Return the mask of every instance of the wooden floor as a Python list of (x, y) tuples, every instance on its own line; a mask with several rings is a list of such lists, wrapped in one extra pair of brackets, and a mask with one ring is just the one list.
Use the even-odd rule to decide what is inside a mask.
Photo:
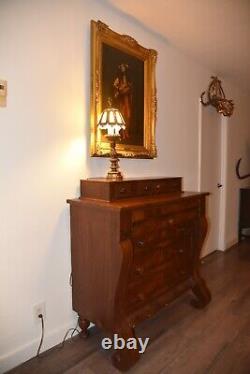
[[(183, 296), (162, 311), (155, 317), (141, 324), (137, 331), (137, 336), (143, 337), (150, 337), (150, 344), (139, 361), (128, 373), (145, 374), (150, 373), (187, 374), (250, 374), (250, 241), (244, 241), (239, 245), (235, 246), (224, 254), (216, 252), (208, 257), (202, 266), (202, 272), (211, 290), (213, 299), (209, 306), (203, 310), (193, 309), (190, 305), (191, 293)], [(39, 358), (35, 358), (12, 370), (11, 374), (53, 374), (57, 373), (78, 374), (106, 374), (119, 373), (119, 371), (113, 368), (110, 361), (110, 352), (102, 350), (100, 346), (102, 335), (97, 329), (93, 327), (89, 339), (83, 340), (77, 337), (72, 341), (68, 341), (63, 348), (56, 347), (46, 352)]]

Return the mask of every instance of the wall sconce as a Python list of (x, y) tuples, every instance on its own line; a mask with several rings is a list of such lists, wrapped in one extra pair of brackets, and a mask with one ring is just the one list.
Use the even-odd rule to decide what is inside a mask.
[(111, 147), (110, 157), (110, 164), (111, 162), (110, 169), (106, 176), (107, 179), (118, 180), (122, 180), (123, 176), (119, 170), (119, 162), (118, 155), (116, 151), (116, 143), (120, 138), (120, 133), (121, 129), (125, 130), (125, 122), (121, 113), (118, 109), (113, 108), (109, 107), (102, 112), (100, 118), (98, 122), (98, 127), (102, 130), (107, 130), (107, 134), (106, 137), (110, 143)]
[(233, 113), (234, 108), (234, 104), (232, 100), (230, 100), (226, 99), (225, 94), (221, 85), (221, 81), (216, 77), (211, 76), (212, 81), (209, 85), (207, 92), (207, 99), (206, 103), (203, 99), (206, 92), (205, 90), (201, 95), (200, 100), (201, 102), (204, 106), (211, 105), (215, 107), (218, 113), (222, 113), (225, 116), (231, 116)]

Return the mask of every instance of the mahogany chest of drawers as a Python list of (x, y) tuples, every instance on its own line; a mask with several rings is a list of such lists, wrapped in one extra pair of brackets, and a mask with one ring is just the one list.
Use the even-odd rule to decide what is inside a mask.
[[(130, 179), (120, 181), (101, 179), (81, 180), (81, 198), (68, 201), (70, 205), (73, 309), (79, 314), (79, 323), (83, 334), (87, 335), (87, 330), (90, 320), (110, 335), (115, 333), (126, 339), (135, 336), (134, 328), (141, 321), (148, 318), (188, 289), (192, 289), (196, 297), (194, 307), (204, 307), (211, 299), (210, 293), (199, 273), (199, 258), (207, 227), (205, 215), (205, 203), (206, 193), (182, 192), (180, 178)], [(139, 359), (138, 350), (125, 349), (114, 352), (112, 358), (114, 366), (121, 370), (127, 370)]]

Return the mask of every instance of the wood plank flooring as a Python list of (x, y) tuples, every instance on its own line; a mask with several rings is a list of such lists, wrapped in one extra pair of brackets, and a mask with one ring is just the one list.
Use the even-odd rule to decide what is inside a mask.
[[(185, 294), (154, 317), (140, 325), (136, 331), (138, 337), (150, 337), (150, 343), (139, 361), (128, 373), (133, 374), (233, 374), (250, 374), (250, 241), (246, 240), (233, 247), (224, 254), (216, 252), (205, 259), (202, 265), (202, 273), (207, 282), (212, 293), (212, 302), (203, 310), (193, 309), (190, 305), (192, 294)], [(74, 374), (111, 374), (120, 372), (111, 366), (110, 356), (111, 352), (102, 350), (100, 343), (103, 336), (97, 328), (92, 328), (89, 339), (83, 340), (78, 337), (66, 342), (63, 348), (55, 347), (41, 355), (41, 357), (32, 359), (9, 372), (13, 374), (55, 374), (59, 373)]]

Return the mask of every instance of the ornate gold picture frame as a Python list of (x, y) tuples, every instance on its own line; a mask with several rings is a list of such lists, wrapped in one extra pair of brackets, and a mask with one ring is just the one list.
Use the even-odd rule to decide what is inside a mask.
[(155, 75), (155, 68), (157, 57), (157, 52), (152, 49), (147, 49), (138, 44), (138, 42), (128, 35), (122, 35), (113, 31), (105, 24), (100, 21), (96, 22), (92, 20), (91, 23), (91, 156), (109, 156), (110, 150), (110, 145), (101, 132), (97, 127), (98, 119), (101, 113), (108, 105), (108, 100), (111, 100), (113, 107), (117, 107), (123, 115), (126, 124), (126, 128), (121, 135), (121, 141), (117, 143), (117, 150), (119, 157), (140, 158), (155, 158), (157, 154), (155, 142), (155, 130), (157, 105)]

